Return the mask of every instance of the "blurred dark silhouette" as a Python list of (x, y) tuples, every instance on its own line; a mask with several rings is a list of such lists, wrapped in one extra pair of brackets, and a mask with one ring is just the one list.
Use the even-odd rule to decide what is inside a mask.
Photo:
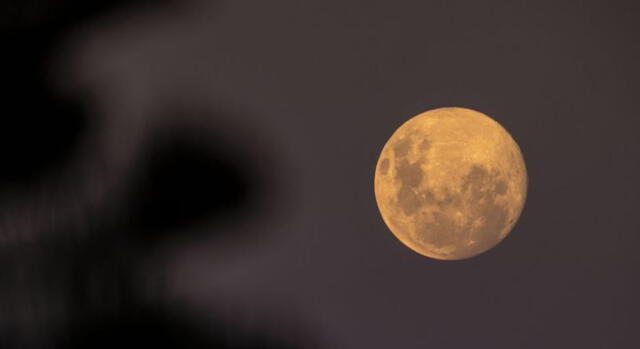
[(72, 349), (81, 348), (103, 348), (126, 347), (137, 348), (141, 347), (194, 349), (199, 348), (262, 348), (266, 349), (277, 348), (294, 348), (298, 347), (294, 340), (285, 340), (274, 338), (266, 333), (250, 333), (231, 328), (223, 323), (212, 324), (210, 320), (195, 320), (183, 311), (171, 311), (167, 309), (139, 307), (128, 308), (122, 312), (94, 320), (93, 322), (80, 324), (73, 327), (75, 331), (59, 342), (59, 347)]
[(242, 153), (230, 150), (228, 146), (215, 144), (203, 138), (202, 132), (174, 131), (156, 136), (145, 154), (146, 162), (138, 172), (131, 186), (132, 190), (127, 215), (123, 223), (137, 234), (136, 238), (147, 244), (158, 242), (178, 229), (187, 229), (214, 219), (227, 219), (238, 218), (238, 212), (244, 214), (258, 198), (261, 184), (259, 172), (247, 164), (247, 160)]
[(4, 113), (0, 127), (0, 157), (2, 161), (3, 169), (0, 175), (0, 186), (29, 185), (67, 163), (74, 152), (87, 126), (88, 119), (83, 109), (82, 101), (62, 96), (50, 88), (45, 67), (46, 51), (37, 49), (38, 45), (45, 45), (37, 39), (33, 40), (29, 37), (10, 38), (5, 44), (0, 62), (0, 72), (3, 77), (4, 88), (2, 93)]
[[(300, 345), (291, 339), (281, 340), (270, 334), (234, 328), (211, 316), (184, 308), (163, 298), (162, 266), (157, 266), (158, 298), (145, 295), (140, 273), (149, 271), (139, 267), (153, 248), (171, 236), (183, 234), (186, 229), (212, 220), (241, 219), (258, 194), (260, 175), (244, 162), (237, 162), (242, 156), (224, 145), (205, 141), (192, 133), (178, 134), (170, 131), (153, 139), (138, 170), (119, 213), (48, 235), (54, 238), (20, 246), (0, 247), (0, 348), (72, 348), (152, 347), (173, 348), (291, 348)], [(51, 78), (50, 62), (62, 40), (75, 28), (121, 7), (151, 3), (143, 1), (80, 1), (10, 0), (0, 4), (0, 34), (3, 44), (0, 67), (5, 89), (2, 93), (5, 111), (0, 126), (0, 156), (2, 163), (0, 174), (0, 201), (17, 196), (76, 161), (78, 150), (94, 116), (90, 115), (90, 94), (86, 91), (60, 92)], [(73, 229), (83, 229), (77, 234), (69, 234)]]
[(51, 76), (51, 61), (65, 37), (73, 29), (97, 17), (126, 5), (140, 4), (145, 1), (113, 1), (101, 0), (95, 1), (7, 0), (0, 3), (0, 37), (2, 41), (3, 53), (0, 58), (0, 70), (4, 86), (2, 94), (4, 113), (0, 129), (0, 156), (4, 170), (0, 175), (0, 187), (28, 186), (68, 163), (87, 128), (90, 118), (84, 108), (86, 98), (63, 94), (55, 88)]

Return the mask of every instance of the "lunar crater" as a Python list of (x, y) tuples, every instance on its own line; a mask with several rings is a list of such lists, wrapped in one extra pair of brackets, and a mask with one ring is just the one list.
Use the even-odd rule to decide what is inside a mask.
[(381, 175), (386, 176), (388, 172), (389, 168), (389, 159), (385, 159), (380, 163), (379, 170)]
[(408, 154), (411, 147), (412, 143), (411, 139), (408, 137), (406, 137), (397, 142), (396, 146), (394, 148), (395, 156), (400, 158), (404, 157)]

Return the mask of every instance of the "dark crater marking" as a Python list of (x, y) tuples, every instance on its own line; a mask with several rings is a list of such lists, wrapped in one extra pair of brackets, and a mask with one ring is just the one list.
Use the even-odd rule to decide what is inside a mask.
[[(423, 233), (416, 236), (417, 243), (428, 243), (440, 248), (453, 245), (461, 241), (472, 240), (478, 242), (465, 248), (458, 254), (470, 256), (492, 247), (499, 239), (500, 232), (508, 223), (509, 210), (505, 206), (496, 202), (497, 197), (506, 193), (507, 185), (498, 173), (491, 173), (485, 168), (481, 166), (474, 166), (465, 177), (462, 186), (462, 196), (447, 192), (442, 200), (437, 198), (429, 189), (418, 192), (413, 191), (409, 184), (414, 182), (405, 179), (417, 174), (410, 173), (412, 168), (405, 164), (406, 168), (401, 167), (407, 174), (398, 196), (400, 206), (405, 214), (412, 215), (416, 213), (421, 206), (437, 206), (439, 210), (433, 213), (433, 219), (426, 214), (420, 214), (416, 219), (416, 230)], [(470, 219), (462, 226), (442, 212), (448, 208), (460, 207), (463, 199), (468, 200), (474, 204), (470, 213)], [(483, 217), (485, 221), (479, 226), (473, 226), (474, 222)]]

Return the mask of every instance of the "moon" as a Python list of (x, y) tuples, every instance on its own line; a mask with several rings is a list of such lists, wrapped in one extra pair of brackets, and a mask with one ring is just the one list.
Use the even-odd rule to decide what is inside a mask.
[(377, 205), (384, 221), (394, 235), (405, 245), (421, 255), (440, 260), (459, 260), (476, 256), (494, 247), (509, 234), (521, 214), (526, 198), (528, 179), (524, 160), (518, 145), (511, 136), (501, 125), (485, 114), (466, 108), (451, 107), (431, 110), (413, 117), (398, 128), (387, 142), (381, 152), (375, 171), (374, 188)]

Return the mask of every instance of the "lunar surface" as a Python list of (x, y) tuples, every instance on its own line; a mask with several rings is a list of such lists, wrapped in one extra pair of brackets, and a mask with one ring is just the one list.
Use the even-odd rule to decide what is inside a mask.
[(397, 129), (385, 145), (378, 160), (374, 179), (376, 201), (385, 223), (399, 240), (413, 250), (425, 256), (442, 260), (455, 260), (473, 257), (494, 247), (508, 235), (519, 217), (525, 203), (528, 180), (524, 161), (518, 145), (502, 126), (484, 114), (466, 108), (440, 108), (423, 113), (409, 120)]

